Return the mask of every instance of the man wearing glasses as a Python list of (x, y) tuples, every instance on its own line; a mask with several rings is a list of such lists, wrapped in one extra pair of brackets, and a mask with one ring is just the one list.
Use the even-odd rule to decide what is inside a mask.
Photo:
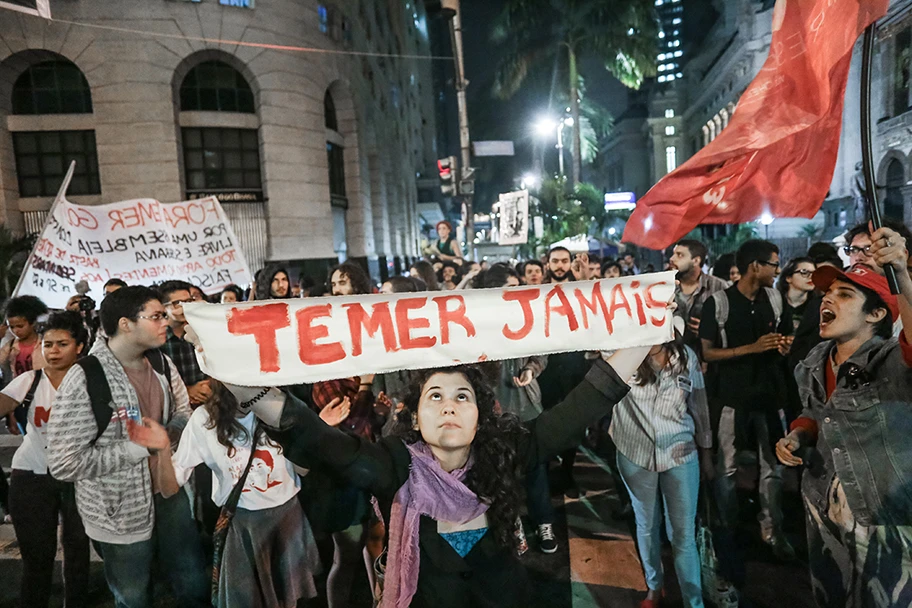
[(700, 335), (705, 361), (718, 364), (718, 381), (713, 401), (720, 406), (718, 429), (718, 471), (716, 479), (716, 498), (723, 522), (729, 530), (734, 530), (738, 520), (735, 481), (737, 470), (737, 449), (756, 448), (760, 458), (760, 512), (761, 536), (779, 559), (791, 559), (796, 554), (782, 532), (781, 469), (772, 448), (777, 438), (784, 435), (783, 422), (779, 422), (779, 409), (786, 400), (786, 384), (782, 359), (791, 345), (792, 322), (783, 315), (782, 295), (772, 287), (779, 272), (779, 251), (775, 244), (761, 240), (749, 240), (736, 253), (736, 264), (742, 277), (736, 284), (708, 299), (703, 308), (700, 326)]
[[(201, 606), (208, 604), (209, 590), (205, 574), (205, 562), (185, 490), (165, 500), (157, 485), (159, 460), (169, 467), (170, 454), (156, 454), (130, 441), (126, 424), (153, 420), (167, 427), (174, 447), (191, 414), (186, 388), (173, 364), (159, 350), (167, 338), (168, 317), (157, 292), (144, 286), (129, 286), (109, 294), (101, 303), (100, 318), (107, 339), (97, 339), (83, 365), (74, 365), (61, 383), (48, 425), (47, 452), (50, 473), (57, 480), (75, 482), (77, 507), (87, 532), (103, 559), (106, 580), (118, 607), (151, 607), (153, 559), (158, 555), (158, 570), (167, 575), (178, 606)], [(99, 400), (96, 390), (107, 382), (111, 399)]]
[(183, 311), (183, 305), (192, 301), (192, 285), (184, 281), (174, 280), (164, 282), (157, 289), (168, 317), (167, 338), (160, 350), (169, 357), (176, 367), (187, 389), (191, 407), (194, 408), (204, 403), (211, 394), (209, 379), (201, 370), (197, 362), (194, 346), (184, 340), (187, 323)]

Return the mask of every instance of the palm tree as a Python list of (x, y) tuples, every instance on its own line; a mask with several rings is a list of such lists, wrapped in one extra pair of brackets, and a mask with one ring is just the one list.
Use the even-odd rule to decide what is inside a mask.
[(573, 156), (572, 185), (580, 183), (582, 151), (580, 128), (580, 61), (586, 55), (595, 57), (626, 86), (638, 89), (644, 78), (655, 74), (658, 26), (654, 9), (654, 0), (506, 0), (505, 7), (493, 26), (492, 40), (505, 48), (506, 54), (498, 68), (494, 88), (494, 95), (504, 99), (511, 97), (522, 85), (530, 71), (537, 65), (545, 63), (557, 54), (562, 63), (566, 57), (567, 90), (573, 122), (572, 152)]

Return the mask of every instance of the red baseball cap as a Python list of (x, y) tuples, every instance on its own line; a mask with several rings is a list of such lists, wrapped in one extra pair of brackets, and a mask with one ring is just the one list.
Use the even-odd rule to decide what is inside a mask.
[(865, 265), (857, 264), (847, 271), (843, 271), (830, 265), (824, 265), (817, 268), (812, 275), (812, 280), (816, 288), (825, 293), (834, 281), (839, 279), (873, 291), (879, 295), (886, 305), (894, 322), (899, 318), (899, 309), (897, 297), (891, 293), (886, 278)]

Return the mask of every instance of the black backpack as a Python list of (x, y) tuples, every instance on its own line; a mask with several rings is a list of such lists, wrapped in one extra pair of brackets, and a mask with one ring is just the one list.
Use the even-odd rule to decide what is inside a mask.
[[(86, 374), (86, 383), (97, 428), (96, 435), (93, 444), (105, 432), (114, 411), (111, 405), (113, 398), (103, 367), (97, 357), (93, 355), (89, 355), (76, 361)], [(152, 366), (154, 371), (165, 376), (170, 391), (171, 382), (170, 367), (161, 351), (153, 349), (146, 351), (145, 356)]]
[(23, 435), (23, 437), (26, 433), (27, 427), (27, 418), (29, 409), (34, 397), (38, 386), (43, 376), (43, 370), (35, 370), (34, 378), (23, 400), (20, 404), (14, 411), (14, 415)]

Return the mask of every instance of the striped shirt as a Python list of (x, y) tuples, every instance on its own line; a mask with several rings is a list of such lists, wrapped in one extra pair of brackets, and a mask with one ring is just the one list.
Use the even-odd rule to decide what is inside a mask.
[(636, 374), (628, 383), (632, 390), (615, 406), (609, 432), (619, 452), (639, 467), (652, 471), (662, 472), (697, 459), (696, 447), (709, 448), (713, 445), (704, 381), (699, 360), (691, 348), (685, 347), (688, 364), (681, 370), (676, 355), (672, 354), (668, 365), (657, 372), (656, 382), (638, 386)]

